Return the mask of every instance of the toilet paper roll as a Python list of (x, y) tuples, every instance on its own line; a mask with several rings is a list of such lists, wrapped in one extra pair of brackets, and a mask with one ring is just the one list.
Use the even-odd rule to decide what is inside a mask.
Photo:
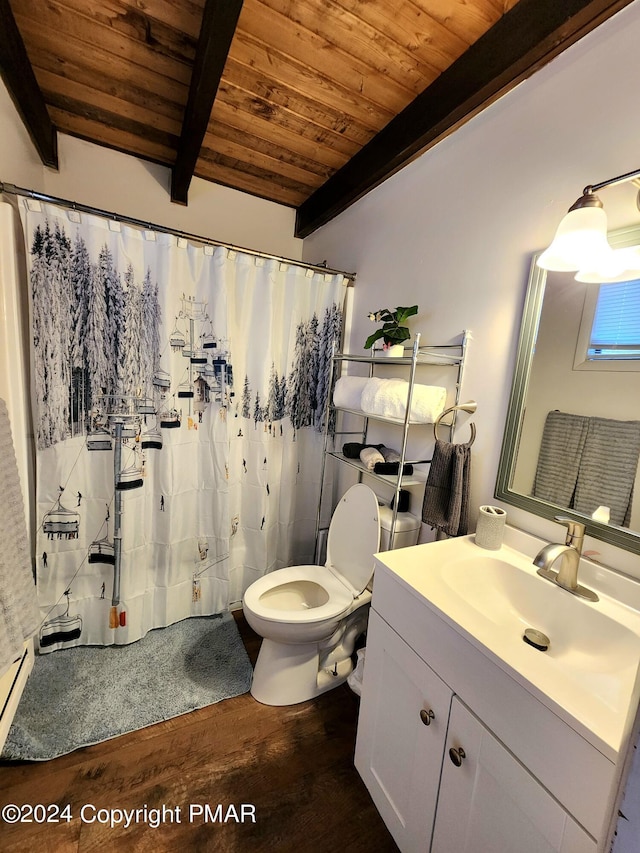
[(498, 507), (488, 506), (480, 506), (475, 536), (475, 543), (481, 547), (490, 550), (497, 550), (501, 547), (504, 533), (504, 529), (506, 521), (506, 512), (502, 509)]

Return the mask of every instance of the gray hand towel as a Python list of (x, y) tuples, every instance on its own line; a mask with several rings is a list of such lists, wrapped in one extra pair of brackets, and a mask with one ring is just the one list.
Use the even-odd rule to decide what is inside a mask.
[(554, 410), (548, 413), (545, 423), (540, 447), (532, 495), (560, 506), (571, 507), (588, 429), (588, 417)]
[(633, 488), (640, 455), (640, 421), (623, 421), (551, 411), (547, 416), (540, 448), (534, 485), (532, 495), (557, 505), (575, 509), (589, 516), (601, 505), (610, 507), (610, 523), (620, 526), (629, 526), (633, 495)]
[(610, 507), (610, 522), (615, 525), (629, 527), (633, 497), (633, 491), (640, 455), (640, 421), (622, 421), (597, 417), (588, 418), (588, 428), (576, 483), (573, 507), (580, 512), (591, 515), (601, 504)]
[(451, 536), (466, 535), (468, 528), (469, 494), (470, 480), (470, 444), (457, 444), (436, 440), (430, 468), (425, 489), (422, 512), (422, 522)]

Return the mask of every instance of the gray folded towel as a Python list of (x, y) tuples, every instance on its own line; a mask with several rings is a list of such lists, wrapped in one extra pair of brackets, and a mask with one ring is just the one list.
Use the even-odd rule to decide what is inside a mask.
[(381, 453), (384, 458), (384, 462), (389, 463), (396, 463), (400, 461), (400, 455), (397, 451), (387, 447), (383, 445), (379, 448)]
[(436, 440), (423, 500), (422, 517), (423, 522), (451, 536), (465, 535), (468, 530), (469, 493), (470, 481), (470, 452), (471, 444), (457, 444)]

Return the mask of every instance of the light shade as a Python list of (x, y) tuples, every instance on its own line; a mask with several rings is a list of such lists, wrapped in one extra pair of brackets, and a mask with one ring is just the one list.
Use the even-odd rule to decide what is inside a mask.
[(607, 239), (607, 217), (602, 207), (585, 206), (571, 209), (561, 221), (551, 245), (540, 256), (536, 264), (544, 269), (558, 271), (576, 271), (584, 269), (602, 269), (614, 265), (613, 250)]
[(576, 273), (575, 280), (588, 283), (612, 283), (640, 279), (640, 253), (636, 247), (612, 250), (609, 260), (602, 265), (598, 266), (583, 267)]

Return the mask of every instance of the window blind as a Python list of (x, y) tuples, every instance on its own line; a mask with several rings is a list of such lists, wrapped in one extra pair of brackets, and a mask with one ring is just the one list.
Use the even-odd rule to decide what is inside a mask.
[(600, 285), (598, 297), (587, 355), (590, 360), (605, 359), (640, 359), (640, 279), (630, 281)]

